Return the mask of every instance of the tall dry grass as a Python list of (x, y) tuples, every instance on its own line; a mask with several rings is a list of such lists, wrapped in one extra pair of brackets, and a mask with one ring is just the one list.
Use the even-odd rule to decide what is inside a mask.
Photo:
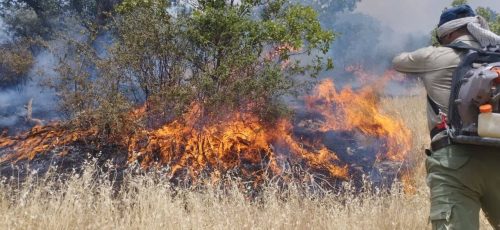
[[(105, 176), (96, 178), (94, 174), (100, 170), (91, 162), (87, 165), (87, 169), (81, 175), (76, 173), (62, 183), (57, 176), (48, 174), (40, 178), (33, 176), (23, 183), (0, 183), (0, 229), (7, 229), (425, 229), (429, 228), (427, 218), (429, 210), (428, 191), (425, 185), (423, 163), (424, 159), (423, 150), (428, 143), (425, 115), (425, 97), (422, 90), (414, 96), (383, 99), (383, 104), (387, 112), (398, 115), (406, 122), (413, 133), (413, 148), (407, 161), (415, 165), (415, 172), (412, 176), (416, 182), (416, 194), (405, 194), (397, 182), (391, 190), (376, 190), (367, 185), (364, 192), (359, 193), (346, 183), (342, 192), (334, 192), (317, 194), (302, 192), (300, 186), (290, 188), (284, 191), (272, 185), (265, 189), (259, 199), (250, 199), (236, 187), (222, 190), (216, 187), (201, 190), (177, 189), (172, 187), (156, 174), (137, 176), (125, 176), (121, 189), (117, 190)], [(482, 218), (482, 228), (487, 229), (488, 225)]]

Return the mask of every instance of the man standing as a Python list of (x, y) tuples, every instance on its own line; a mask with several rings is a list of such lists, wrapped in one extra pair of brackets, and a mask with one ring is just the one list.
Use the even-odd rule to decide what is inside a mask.
[[(434, 47), (430, 46), (410, 53), (403, 53), (395, 57), (393, 61), (394, 67), (397, 71), (417, 75), (421, 77), (428, 95), (428, 106), (427, 110), (428, 124), (431, 131), (432, 147), (426, 160), (427, 181), (431, 194), (431, 201), (430, 220), (434, 229), (461, 229), (470, 230), (479, 228), (479, 212), (482, 208), (494, 229), (500, 229), (500, 148), (455, 144), (442, 140), (448, 140), (447, 134), (443, 127), (443, 114), (447, 114), (453, 72), (459, 64), (463, 54), (461, 51), (446, 47)], [(476, 15), (469, 5), (462, 5), (444, 11), (441, 16), (437, 32), (440, 45), (447, 45), (462, 42), (474, 48), (498, 47), (500, 43), (500, 37), (490, 31), (484, 19)]]

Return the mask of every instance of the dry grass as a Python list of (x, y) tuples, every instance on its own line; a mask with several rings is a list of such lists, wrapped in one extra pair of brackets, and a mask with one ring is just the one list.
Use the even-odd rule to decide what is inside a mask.
[[(269, 186), (258, 200), (250, 200), (237, 188), (225, 190), (210, 188), (202, 191), (182, 190), (175, 190), (154, 175), (126, 177), (122, 189), (118, 193), (106, 179), (96, 180), (92, 175), (97, 170), (91, 162), (83, 175), (74, 175), (64, 183), (57, 182), (57, 177), (32, 178), (23, 184), (0, 184), (0, 228), (5, 229), (424, 229), (429, 228), (427, 220), (429, 206), (427, 189), (425, 185), (423, 164), (424, 158), (423, 149), (428, 143), (425, 115), (425, 98), (421, 91), (415, 97), (387, 98), (383, 102), (388, 112), (401, 116), (413, 131), (413, 149), (408, 162), (415, 164), (416, 193), (412, 195), (404, 194), (398, 185), (389, 191), (377, 191), (369, 189), (361, 194), (354, 192), (346, 183), (344, 192), (334, 192), (322, 195), (302, 193), (298, 187), (283, 192), (273, 186)], [(482, 228), (486, 229), (488, 225), (482, 218)]]

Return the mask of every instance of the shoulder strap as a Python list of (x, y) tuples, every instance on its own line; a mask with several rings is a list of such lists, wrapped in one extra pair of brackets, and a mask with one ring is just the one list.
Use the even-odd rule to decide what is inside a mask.
[[(454, 49), (463, 51), (472, 50), (479, 52), (481, 52), (481, 50), (475, 48), (463, 42), (456, 42), (458, 43), (454, 43), (443, 46), (446, 47)], [(436, 102), (435, 102), (431, 99), (429, 95), (427, 95), (427, 99), (428, 103), (431, 107), (433, 111), (436, 115), (439, 115), (440, 112), (439, 107)]]
[(454, 43), (443, 46), (446, 47), (459, 50), (463, 50), (463, 51), (467, 50), (471, 50), (482, 53), (485, 51), (477, 48), (475, 48), (463, 42), (456, 42), (458, 43)]

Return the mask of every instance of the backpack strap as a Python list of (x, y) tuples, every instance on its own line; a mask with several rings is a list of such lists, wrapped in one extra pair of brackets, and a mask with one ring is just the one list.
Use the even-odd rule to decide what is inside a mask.
[(459, 42), (453, 43), (446, 45), (443, 46), (446, 47), (454, 49), (463, 51), (472, 50), (480, 53), (484, 53), (485, 52), (484, 50), (473, 47), (461, 41)]
[[(456, 42), (458, 43), (454, 43), (443, 46), (446, 47), (462, 51), (473, 50), (478, 52), (482, 52), (482, 50), (475, 48), (463, 42)], [(436, 115), (439, 115), (440, 113), (439, 107), (436, 102), (435, 102), (431, 99), (429, 95), (427, 95), (427, 100), (433, 111)]]
[[(427, 99), (428, 103), (435, 114), (435, 115), (439, 117), (441, 116), (440, 111), (438, 104), (431, 99), (429, 95), (427, 95)], [(431, 140), (438, 134), (445, 130), (446, 130), (446, 128), (442, 126), (445, 125), (443, 123), (439, 124), (431, 130), (430, 131), (430, 136)]]
[(435, 102), (431, 99), (429, 95), (427, 95), (427, 100), (429, 104), (431, 107), (431, 108), (436, 115), (439, 115), (439, 107), (436, 102)]

